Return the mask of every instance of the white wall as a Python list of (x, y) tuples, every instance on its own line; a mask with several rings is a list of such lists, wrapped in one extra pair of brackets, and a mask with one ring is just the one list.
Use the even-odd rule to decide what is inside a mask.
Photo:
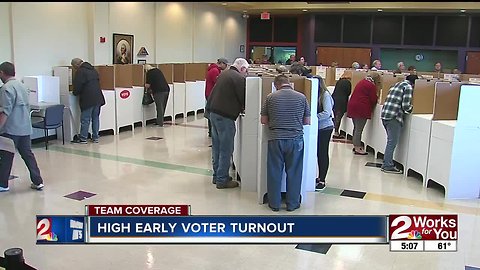
[[(94, 2), (92, 7), (93, 17), (93, 50), (94, 58), (93, 65), (105, 65), (112, 64), (112, 36), (109, 29), (109, 2)], [(106, 39), (105, 43), (100, 43), (100, 37), (105, 37)]]
[[(232, 61), (237, 57), (246, 55), (239, 52), (239, 47), (246, 44), (246, 22), (239, 13), (229, 12), (222, 7), (204, 3), (186, 2), (112, 2), (55, 3), (51, 2), (27, 3), (15, 2), (5, 3), (1, 2), (0, 7), (0, 62), (11, 61), (15, 63), (18, 78), (28, 75), (50, 75), (54, 66), (69, 65), (72, 58), (79, 57), (95, 65), (113, 64), (113, 33), (134, 34), (134, 64), (139, 59), (145, 59), (151, 63), (170, 63), (213, 62), (220, 57), (225, 57)], [(136, 56), (141, 46), (145, 46), (150, 55), (145, 58), (140, 58)], [(106, 37), (106, 43), (100, 43), (100, 37)]]
[(11, 31), (10, 16), (10, 3), (0, 2), (0, 35), (1, 39), (0, 46), (0, 63), (7, 61), (12, 61)]
[(193, 37), (193, 7), (192, 3), (174, 2), (156, 2), (156, 63), (181, 63), (192, 62), (193, 56)]
[(175, 2), (163, 3), (157, 2), (157, 23), (156, 35), (157, 63), (170, 63), (213, 62), (220, 57), (226, 57), (231, 62), (237, 57), (245, 57), (245, 53), (240, 53), (240, 45), (246, 45), (246, 21), (242, 18), (240, 13), (236, 13), (227, 11), (222, 7), (198, 2), (192, 3), (181, 3)]
[(194, 4), (194, 20), (193, 43), (193, 62), (213, 62), (220, 57), (224, 57), (223, 28), (222, 24), (225, 11), (223, 8), (213, 6), (208, 4), (196, 2)]
[(146, 59), (148, 63), (153, 63), (155, 60), (155, 2), (149, 2), (145, 3), (137, 2), (109, 2), (109, 28), (111, 35), (106, 38), (111, 40), (106, 42), (110, 47), (110, 59), (109, 63), (113, 63), (113, 45), (112, 41), (113, 37), (113, 33), (126, 34), (134, 35), (133, 63), (137, 63), (137, 58), (137, 54), (141, 47), (145, 47), (150, 55), (138, 59)]
[(65, 65), (70, 65), (70, 60), (74, 57), (79, 57), (88, 60), (88, 5), (87, 3), (28, 3), (12, 2), (12, 9), (13, 54), (18, 79), (28, 75), (52, 75), (52, 66)]
[[(223, 35), (225, 52), (224, 53), (227, 58), (231, 61), (234, 61), (234, 59), (239, 57), (246, 58), (246, 38), (247, 20), (241, 17), (242, 16), (238, 13), (226, 11), (225, 16), (223, 23), (223, 29), (224, 27)], [(245, 47), (244, 52), (240, 52), (240, 45), (243, 45)]]

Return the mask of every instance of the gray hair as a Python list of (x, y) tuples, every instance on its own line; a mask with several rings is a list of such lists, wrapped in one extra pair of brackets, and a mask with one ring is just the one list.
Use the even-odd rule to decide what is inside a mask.
[(398, 62), (397, 65), (397, 66), (399, 69), (401, 65), (404, 65), (404, 62), (400, 61), (402, 62)]
[(244, 67), (248, 69), (249, 68), (249, 64), (248, 61), (243, 58), (237, 58), (232, 65), (233, 66), (239, 70), (241, 70), (242, 67)]

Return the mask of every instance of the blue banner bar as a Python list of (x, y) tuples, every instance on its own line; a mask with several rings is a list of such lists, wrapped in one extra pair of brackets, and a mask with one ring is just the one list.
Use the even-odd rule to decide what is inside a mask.
[[(346, 242), (357, 243), (370, 243), (387, 243), (387, 216), (219, 216), (149, 217), (88, 217), (89, 223), (89, 234), (90, 240), (97, 239), (116, 239), (112, 242), (120, 243), (123, 238), (127, 244), (129, 239), (140, 238), (144, 239), (153, 238), (171, 239), (180, 238), (190, 238), (193, 244), (196, 238), (206, 239), (210, 238), (223, 239), (226, 243), (230, 239), (244, 238), (253, 239), (290, 238), (295, 240), (302, 239), (347, 239)], [(109, 240), (101, 241), (106, 244)], [(251, 240), (253, 244), (256, 240)]]

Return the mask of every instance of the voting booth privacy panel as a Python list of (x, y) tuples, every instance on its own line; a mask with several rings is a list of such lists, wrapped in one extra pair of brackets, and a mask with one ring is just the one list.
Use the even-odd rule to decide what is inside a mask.
[[(237, 173), (240, 178), (242, 183), (241, 187), (242, 191), (257, 192), (257, 200), (261, 204), (266, 202), (267, 186), (266, 187), (267, 177), (266, 170), (267, 166), (268, 144), (268, 126), (260, 123), (260, 113), (262, 105), (265, 101), (267, 95), (275, 91), (273, 84), (274, 77), (264, 76), (260, 77), (250, 76), (246, 80), (246, 96), (245, 115), (239, 117), (236, 122), (237, 132), (235, 138), (235, 144), (233, 158)], [(304, 157), (302, 183), (301, 193), (304, 201), (307, 192), (314, 191), (317, 171), (316, 152), (316, 146), (318, 123), (316, 115), (316, 105), (318, 93), (318, 80), (297, 76), (293, 76), (289, 79), (293, 84), (295, 90), (305, 94), (310, 105), (311, 109), (311, 119), (312, 125), (308, 126), (304, 126)], [(284, 171), (282, 182), (282, 192), (286, 192), (286, 175)]]

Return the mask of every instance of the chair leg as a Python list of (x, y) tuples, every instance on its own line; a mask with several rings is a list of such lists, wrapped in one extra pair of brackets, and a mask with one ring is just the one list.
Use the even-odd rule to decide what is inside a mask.
[(45, 135), (45, 147), (47, 151), (48, 149), (48, 129), (44, 129)]
[(62, 123), (62, 141), (64, 146), (65, 142), (64, 137), (65, 139), (64, 135), (64, 131), (63, 120)]

